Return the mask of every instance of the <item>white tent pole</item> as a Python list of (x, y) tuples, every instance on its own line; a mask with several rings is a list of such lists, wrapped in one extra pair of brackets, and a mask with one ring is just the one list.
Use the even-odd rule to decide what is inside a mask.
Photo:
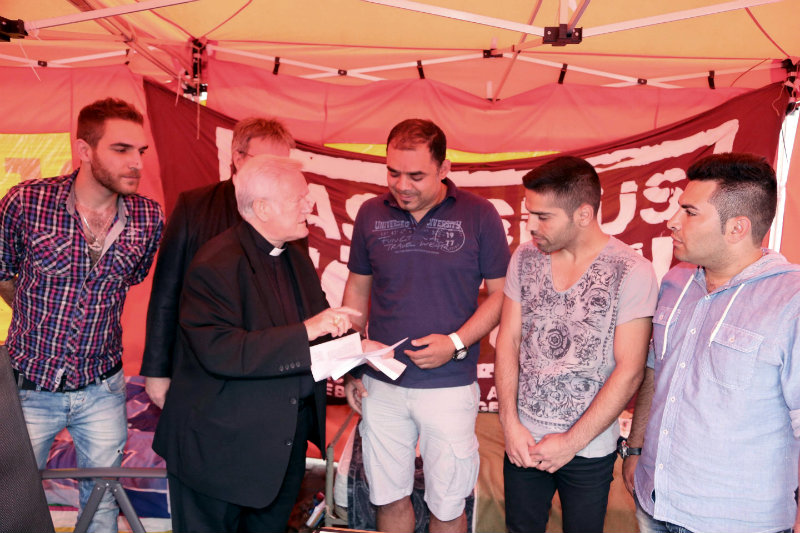
[(125, 49), (111, 52), (94, 54), (75, 57), (52, 60), (48, 61), (48, 66), (59, 65), (64, 65), (72, 63), (94, 60), (126, 55), (127, 51)]
[[(0, 54), (0, 59), (5, 60), (16, 62), (20, 63), (24, 65), (34, 67), (38, 66), (38, 61), (27, 58), (21, 58), (16, 56), (12, 56), (4, 54)], [(56, 65), (56, 67), (61, 67), (60, 65)], [(67, 68), (66, 66), (61, 68)]]
[[(767, 63), (755, 67), (743, 69), (744, 68), (734, 69), (715, 70), (715, 75), (737, 74), (746, 72), (777, 69), (782, 70), (786, 70), (780, 64), (776, 63), (775, 64)], [(705, 78), (709, 76), (708, 71), (689, 74), (672, 76), (668, 77), (656, 78), (652, 81), (666, 82), (700, 78)]]
[(197, 1), (198, 0), (144, 0), (144, 1), (124, 6), (117, 6), (105, 8), (69, 15), (39, 20), (40, 21), (25, 22), (25, 30), (29, 33), (34, 33), (40, 29), (109, 17), (147, 10), (170, 6)]
[[(332, 71), (324, 72), (313, 74), (303, 75), (299, 77), (307, 79), (318, 79), (325, 78), (341, 76), (340, 75), (337, 69)], [(347, 70), (346, 72), (346, 76), (363, 79), (369, 81), (383, 81), (386, 79), (380, 77), (361, 74), (360, 73)], [(280, 61), (283, 63), (283, 59)]]
[[(666, 82), (689, 80), (690, 79), (705, 78), (709, 75), (708, 71), (694, 73), (649, 79), (647, 79), (648, 85), (653, 84), (662, 84)], [(729, 69), (721, 70), (715, 70), (715, 75), (737, 74), (747, 72), (751, 72), (776, 69), (785, 70), (780, 64), (769, 64), (769, 63), (750, 68)], [(624, 87), (632, 84), (636, 84), (635, 80), (628, 82), (618, 83), (603, 85), (606, 87)]]
[[(568, 17), (569, 9), (569, 0), (562, 0), (560, 5), (559, 14), (561, 22), (566, 24), (569, 32), (573, 30), (584, 13), (591, 0), (582, 0), (580, 5), (576, 9), (572, 15)], [(513, 53), (512, 59), (507, 68), (501, 80), (497, 89), (491, 96), (491, 101), (496, 101), (498, 98), (518, 57), (522, 50), (528, 34), (523, 34), (519, 41), (517, 46)], [(529, 20), (529, 25), (534, 21), (543, 0), (538, 0)], [(526, 45), (525, 49), (543, 44), (540, 39), (536, 39), (535, 41)]]
[(558, 15), (559, 21), (559, 25), (562, 24), (568, 25), (569, 21), (569, 6), (570, 0), (560, 0), (559, 3)]
[[(497, 90), (495, 91), (492, 86), (491, 81), (487, 82), (487, 92), (491, 91), (491, 93), (486, 96), (493, 102), (497, 100), (515, 64), (515, 62), (520, 52), (515, 51), (499, 83)], [(541, 7), (542, 0), (538, 0), (532, 10), (528, 22), (530, 24), (532, 23)], [(523, 33), (518, 42), (519, 45), (523, 44), (529, 35), (527, 33)], [(584, 0), (584, 4), (588, 2), (590, 0)], [(541, 40), (537, 38), (537, 42), (541, 42)]]
[[(416, 67), (417, 62), (406, 62), (387, 65), (348, 69), (346, 75), (373, 81), (384, 79), (365, 75), (365, 73)], [(316, 79), (335, 76), (339, 75), (337, 69), (281, 58), (282, 63), (321, 71), (319, 73), (300, 76), (307, 79)], [(614, 79), (633, 84), (637, 83), (637, 78), (571, 65), (570, 70)], [(226, 48), (215, 45), (209, 44), (208, 49), (227, 53), (271, 62), (275, 60), (275, 56)], [(423, 65), (429, 65), (462, 61), (483, 58), (482, 54), (465, 54), (465, 55), (423, 60)], [(524, 56), (520, 55), (517, 59), (526, 62), (534, 63), (558, 69), (562, 69), (562, 63), (558, 63)], [(648, 80), (649, 85), (666, 88), (677, 88), (677, 86), (664, 83), (655, 82)], [(501, 54), (506, 58), (511, 57), (511, 54)]]
[(134, 28), (127, 28), (113, 17), (108, 19), (101, 17), (94, 21), (111, 34), (121, 37), (128, 47), (139, 53), (144, 58), (167, 74), (177, 80), (182, 80), (183, 75), (175, 70), (173, 66), (167, 65), (150, 52), (150, 48), (139, 43)]
[(523, 33), (541, 36), (544, 36), (544, 28), (476, 14), (463, 11), (440, 7), (409, 0), (362, 0), (362, 1), (439, 16), (447, 18), (486, 25)]
[[(217, 51), (229, 54), (272, 62), (277, 58), (274, 56), (241, 50), (232, 49), (211, 44), (207, 44), (207, 51)], [(280, 60), (282, 64), (288, 64), (335, 74), (339, 71), (333, 68), (302, 62), (281, 58)]]
[[(321, 73), (302, 76), (299, 77), (310, 79), (318, 77), (330, 77), (339, 75), (338, 69), (287, 59), (281, 58), (280, 62), (284, 64), (306, 68), (319, 71)], [(228, 54), (274, 62), (276, 57), (268, 55), (216, 46), (217, 45), (207, 44), (207, 51), (216, 51), (223, 52)], [(371, 81), (380, 81), (384, 79), (372, 76), (363, 75), (356, 71), (351, 71), (354, 72), (353, 77), (360, 78)], [(352, 72), (348, 71), (348, 76)]]
[[(387, 65), (366, 67), (348, 70), (348, 76), (352, 73), (364, 73), (407, 68), (415, 68), (418, 66), (416, 61), (411, 62), (406, 62)], [(433, 59), (428, 59), (422, 60), (423, 66), (438, 64), (464, 61), (483, 58), (483, 54), (476, 53)]]
[(677, 21), (709, 15), (761, 5), (779, 2), (784, 0), (735, 0), (735, 1), (719, 4), (711, 5), (699, 8), (681, 11), (639, 19), (627, 21), (590, 28), (584, 28), (583, 33), (584, 38), (620, 31), (639, 28), (648, 26)]
[[(620, 31), (714, 14), (723, 12), (779, 2), (785, 0), (734, 0), (734, 1), (650, 17), (600, 26), (593, 28), (584, 28), (582, 34), (583, 38)], [(544, 36), (544, 28), (476, 14), (467, 12), (434, 6), (410, 0), (361, 0), (363, 1), (393, 7), (500, 28), (540, 36)], [(583, 9), (575, 12), (582, 14)]]
[(583, 0), (573, 14), (568, 23), (568, 31), (572, 31), (583, 14), (588, 6), (591, 0)]
[(778, 202), (776, 215), (771, 226), (770, 231), (768, 248), (779, 251), (781, 247), (783, 225), (785, 213), (786, 193), (790, 164), (792, 160), (792, 154), (798, 127), (798, 119), (800, 119), (800, 111), (796, 110), (791, 114), (786, 116), (783, 122), (778, 148), (778, 154), (775, 171), (778, 183)]
[[(570, 64), (568, 70), (614, 79), (620, 80), (626, 83), (634, 84), (638, 83), (638, 79), (634, 77), (616, 74), (593, 69), (585, 68)], [(563, 64), (520, 55), (518, 58), (519, 61), (534, 63), (558, 69), (562, 68)], [(679, 88), (679, 86), (664, 83), (652, 82), (648, 79), (648, 85), (666, 88)]]

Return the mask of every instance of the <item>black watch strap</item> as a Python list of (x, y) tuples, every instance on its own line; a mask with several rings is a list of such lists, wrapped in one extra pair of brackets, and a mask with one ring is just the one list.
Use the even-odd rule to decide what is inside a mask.
[(627, 439), (624, 437), (620, 436), (618, 440), (617, 447), (617, 451), (620, 457), (623, 459), (633, 455), (641, 455), (642, 451), (642, 448), (632, 448), (628, 446)]

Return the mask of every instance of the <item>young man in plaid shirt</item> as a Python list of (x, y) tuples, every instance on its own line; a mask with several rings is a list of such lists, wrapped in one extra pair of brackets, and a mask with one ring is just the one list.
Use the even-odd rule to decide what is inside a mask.
[[(0, 294), (14, 311), (5, 347), (10, 357), (31, 442), (39, 467), (44, 469), (53, 437), (65, 427), (69, 429), (76, 447), (79, 468), (120, 466), (127, 433), (120, 319), (127, 290), (145, 278), (157, 249), (163, 226), (163, 213), (156, 202), (135, 194), (140, 180), (142, 155), (147, 148), (142, 115), (127, 102), (109, 98), (84, 107), (79, 114), (75, 147), (82, 166), (70, 175), (21, 183), (11, 188), (0, 204)], [(118, 511), (111, 494), (105, 494), (89, 531), (115, 531)], [(92, 490), (93, 480), (80, 482), (80, 504), (83, 509)]]

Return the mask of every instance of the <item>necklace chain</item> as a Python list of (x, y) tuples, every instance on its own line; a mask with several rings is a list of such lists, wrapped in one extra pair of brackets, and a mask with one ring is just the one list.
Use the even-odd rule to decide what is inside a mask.
[[(79, 214), (91, 239), (91, 243), (87, 241), (88, 247), (94, 251), (98, 251), (102, 250), (105, 239), (105, 234), (103, 237), (103, 242), (100, 242), (96, 234), (92, 230), (87, 219), (83, 213), (78, 209)], [(105, 232), (113, 218), (118, 211), (115, 209), (106, 220), (104, 224), (100, 228), (100, 232)]]

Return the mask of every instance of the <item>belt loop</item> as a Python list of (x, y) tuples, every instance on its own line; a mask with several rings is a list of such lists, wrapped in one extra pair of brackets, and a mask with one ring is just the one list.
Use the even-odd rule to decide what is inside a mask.
[(18, 389), (21, 389), (24, 381), (24, 377), (22, 373), (23, 372), (17, 371), (16, 370), (17, 384)]

